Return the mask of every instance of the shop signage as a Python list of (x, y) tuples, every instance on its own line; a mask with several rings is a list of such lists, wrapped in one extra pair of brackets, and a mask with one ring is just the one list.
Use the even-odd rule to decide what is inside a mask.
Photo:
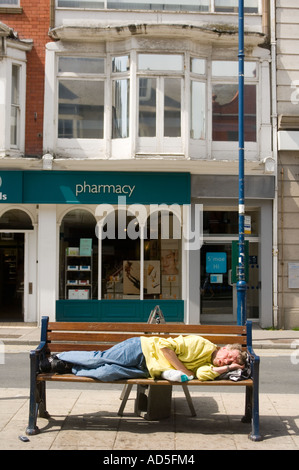
[(190, 204), (190, 174), (186, 173), (128, 172), (90, 172), (68, 171), (0, 171), (0, 203), (67, 204), (117, 204), (121, 196), (125, 197), (128, 204)]
[(23, 180), (21, 171), (0, 171), (0, 203), (23, 203), (22, 198), (23, 186), (22, 184)]
[(153, 204), (157, 203), (174, 204), (190, 204), (190, 174), (186, 173), (127, 172), (95, 172), (63, 171), (29, 171), (23, 173), (23, 203), (30, 203), (79, 204), (117, 204), (120, 196), (125, 196), (128, 204)]

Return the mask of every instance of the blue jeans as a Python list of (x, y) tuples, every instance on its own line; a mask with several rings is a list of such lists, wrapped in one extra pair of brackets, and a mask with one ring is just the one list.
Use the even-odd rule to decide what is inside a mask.
[(82, 376), (89, 377), (103, 381), (110, 381), (141, 377), (148, 377), (149, 375), (146, 365), (144, 356), (142, 352), (140, 338), (131, 338), (115, 345), (109, 349), (104, 351), (70, 351), (57, 354), (60, 359), (69, 363), (73, 364), (72, 373), (78, 376)]

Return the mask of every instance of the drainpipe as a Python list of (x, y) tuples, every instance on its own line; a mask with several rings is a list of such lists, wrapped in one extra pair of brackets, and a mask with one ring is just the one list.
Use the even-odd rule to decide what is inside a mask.
[(238, 270), (237, 293), (237, 321), (238, 325), (244, 325), (246, 320), (246, 287), (247, 289), (245, 278), (245, 252), (244, 229), (245, 206), (244, 199), (244, 0), (239, 0), (238, 17), (239, 15), (239, 26), (238, 30), (239, 48), (238, 54), (239, 64), (239, 80), (238, 85), (239, 89), (238, 112), (238, 123), (239, 145), (239, 249)]
[(275, 162), (275, 192), (273, 204), (273, 327), (278, 328), (278, 162), (277, 139), (277, 96), (276, 89), (277, 85), (276, 80), (276, 21), (275, 0), (270, 0), (270, 29), (271, 51), (271, 71), (272, 115), (272, 146), (273, 158)]

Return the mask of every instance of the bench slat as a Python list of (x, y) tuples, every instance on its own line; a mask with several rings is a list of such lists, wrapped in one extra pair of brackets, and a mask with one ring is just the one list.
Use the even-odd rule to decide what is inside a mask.
[(169, 323), (163, 324), (133, 323), (116, 323), (82, 322), (49, 322), (48, 327), (48, 331), (94, 331), (101, 332), (99, 331), (140, 332), (152, 332), (159, 331), (157, 332), (193, 334), (191, 333), (200, 334), (208, 333), (215, 334), (233, 334), (246, 335), (246, 327), (237, 325), (197, 325), (173, 324)]
[[(147, 379), (137, 378), (133, 379), (121, 380), (110, 382), (103, 382), (92, 378), (76, 376), (72, 374), (41, 373), (37, 377), (37, 381), (53, 381), (93, 383), (97, 383), (102, 384), (102, 383), (125, 384), (149, 385), (153, 384), (158, 385), (182, 385), (182, 382), (170, 382), (166, 380), (155, 379)], [(188, 386), (217, 386), (221, 385), (226, 386), (252, 386), (253, 382), (252, 379), (248, 379), (237, 382), (234, 382), (230, 380), (201, 381), (197, 379), (192, 380), (187, 382)]]
[[(106, 342), (121, 342), (129, 338), (134, 337), (140, 337), (140, 334), (136, 333), (97, 333), (53, 332), (48, 332), (48, 340), (52, 342), (61, 341), (65, 342), (69, 341), (76, 342), (92, 342), (96, 344)], [(246, 346), (246, 336), (224, 335), (200, 335), (203, 337), (216, 344), (228, 344), (239, 343)], [(153, 336), (162, 336), (166, 338), (174, 338), (178, 336), (177, 334), (166, 334), (160, 335), (157, 333), (151, 333), (153, 334), (144, 335), (148, 337)]]

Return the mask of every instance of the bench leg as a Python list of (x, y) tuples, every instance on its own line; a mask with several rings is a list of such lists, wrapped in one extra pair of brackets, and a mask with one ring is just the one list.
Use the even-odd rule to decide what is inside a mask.
[(38, 412), (41, 417), (49, 419), (49, 415), (46, 410), (46, 387), (45, 382), (37, 382), (36, 378), (39, 367), (39, 358), (32, 352), (30, 355), (30, 390), (29, 413), (29, 418), (28, 425), (26, 431), (26, 435), (34, 435), (39, 433), (40, 431), (37, 425), (37, 420)]
[(252, 387), (246, 387), (245, 409), (245, 413), (241, 420), (244, 423), (250, 423), (252, 418)]
[(118, 412), (118, 415), (122, 417), (123, 413), (125, 407), (131, 391), (133, 386), (133, 384), (129, 384), (124, 387), (120, 398), (122, 401), (121, 405)]
[(29, 420), (26, 432), (27, 435), (37, 435), (40, 431), (37, 425), (37, 417), (38, 415), (43, 418), (47, 419), (51, 418), (49, 414), (46, 410), (46, 387), (45, 382), (40, 382), (35, 384), (30, 393), (29, 414)]
[(188, 387), (186, 384), (182, 384), (183, 391), (184, 391), (187, 402), (191, 413), (191, 416), (196, 416), (195, 408), (194, 407), (190, 394)]
[(259, 428), (259, 365), (260, 361), (258, 356), (256, 356), (253, 365), (253, 369), (252, 373), (253, 379), (252, 402), (252, 431), (249, 437), (252, 441), (261, 441), (262, 439)]
[(261, 441), (262, 439), (259, 428), (259, 401), (258, 390), (258, 386), (254, 386), (253, 392), (253, 396), (252, 417), (252, 431), (249, 437), (252, 441)]

